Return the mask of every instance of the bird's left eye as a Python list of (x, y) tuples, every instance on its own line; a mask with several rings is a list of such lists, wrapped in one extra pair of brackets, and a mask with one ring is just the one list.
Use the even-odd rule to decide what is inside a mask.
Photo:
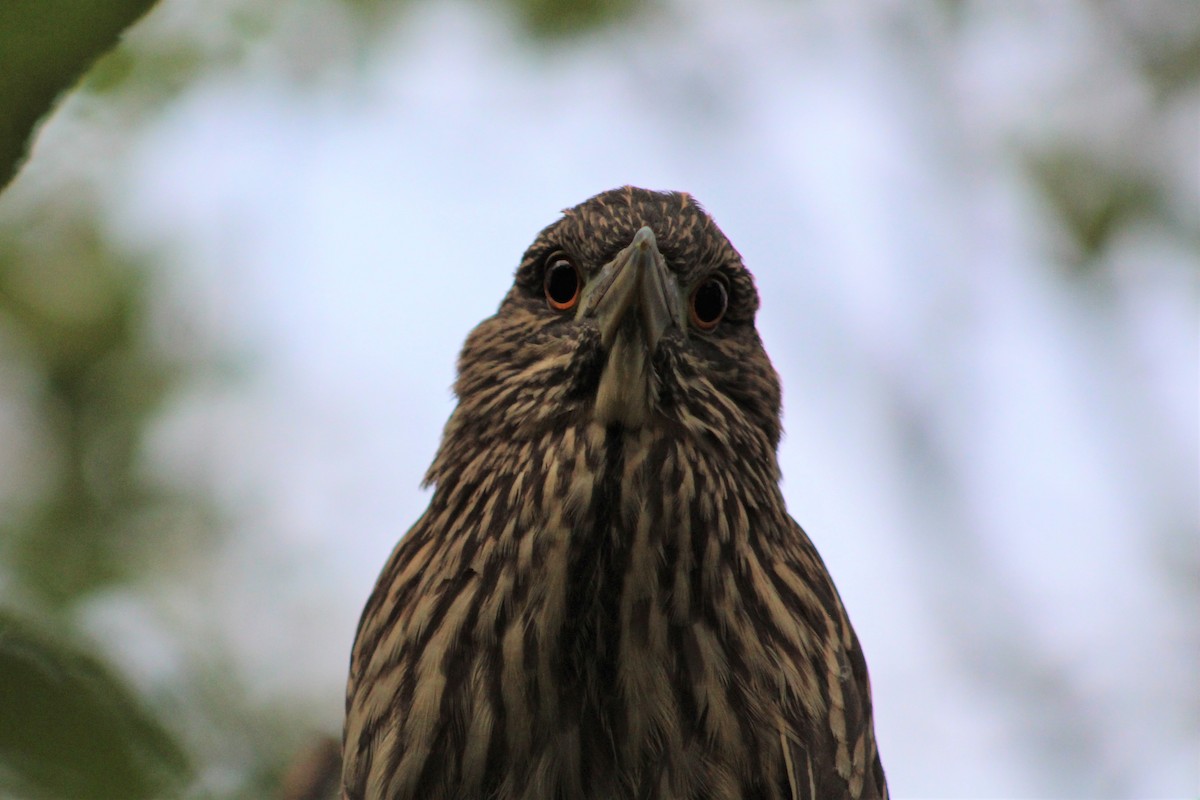
[(580, 296), (581, 280), (579, 270), (570, 259), (563, 254), (559, 253), (552, 256), (548, 261), (544, 279), (544, 292), (549, 305), (553, 310), (564, 311), (572, 309), (577, 305)]
[(724, 281), (717, 277), (711, 276), (699, 284), (693, 292), (690, 299), (690, 319), (697, 328), (704, 331), (712, 331), (721, 320), (725, 313), (728, 306), (728, 290)]

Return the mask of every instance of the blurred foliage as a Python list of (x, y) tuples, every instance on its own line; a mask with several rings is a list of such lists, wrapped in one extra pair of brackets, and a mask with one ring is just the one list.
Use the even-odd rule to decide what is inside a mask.
[[(138, 558), (148, 532), (142, 521), (169, 509), (174, 498), (138, 474), (138, 456), (147, 421), (162, 402), (174, 378), (175, 369), (146, 342), (143, 317), (146, 310), (145, 273), (119, 260), (90, 221), (68, 215), (40, 225), (33, 221), (22, 232), (7, 224), (0, 239), (0, 316), (14, 352), (37, 377), (33, 390), (44, 439), (41, 449), (54, 472), (41, 495), (0, 521), (0, 553), (20, 584), (41, 606), (59, 610), (98, 590), (130, 580), (143, 566)], [(49, 226), (53, 236), (36, 235)]]
[(632, 0), (579, 0), (575, 2), (565, 2), (561, 0), (513, 0), (513, 5), (528, 29), (537, 36), (552, 37), (579, 34), (626, 19), (637, 4)]
[(1200, 81), (1200, 15), (1194, 2), (1179, 2), (1173, 0), (1127, 0), (1119, 3), (1105, 3), (1101, 7), (1108, 15), (1123, 44), (1130, 48), (1141, 69), (1162, 96), (1193, 90)]
[[(85, 185), (63, 190), (42, 202), (0, 214), (0, 408), (11, 410), (20, 427), (19, 447), (9, 432), (5, 464), (21, 471), (7, 480), (0, 510), (0, 599), (35, 612), (20, 620), (0, 606), (0, 795), (36, 798), (145, 798), (177, 795), (192, 779), (181, 740), (98, 653), (95, 644), (77, 633), (78, 615), (98, 593), (131, 585), (164, 561), (162, 555), (181, 526), (179, 517), (203, 515), (203, 502), (166, 487), (147, 474), (141, 461), (145, 434), (184, 369), (161, 353), (148, 333), (148, 271), (115, 249), (102, 233)], [(38, 122), (153, 2), (64, 0), (0, 5), (0, 184), (7, 184), (23, 158)], [(126, 58), (100, 59), (105, 66), (83, 82), (100, 89), (117, 87)]]
[(0, 611), (0, 746), (0, 789), (5, 797), (137, 800), (178, 794), (189, 779), (189, 766), (183, 752), (127, 685), (94, 657), (35, 628), (31, 624)]
[[(1069, 238), (1074, 252), (1065, 260), (1086, 274), (1103, 263), (1102, 257), (1119, 233), (1147, 221), (1161, 226), (1190, 248), (1200, 247), (1200, 221), (1187, 215), (1178, 204), (1178, 166), (1161, 162), (1165, 123), (1174, 104), (1189, 97), (1200, 88), (1200, 14), (1193, 3), (1157, 2), (1104, 3), (1096, 5), (1106, 29), (1123, 48), (1136, 73), (1151, 92), (1157, 114), (1113, 121), (1097, 118), (1097, 130), (1060, 137), (1048, 145), (1024, 146), (1026, 168), (1035, 186)], [(1194, 139), (1193, 155), (1200, 155), (1200, 138)], [(1192, 137), (1200, 136), (1200, 127), (1193, 122)], [(1182, 176), (1194, 184), (1197, 174)], [(1192, 159), (1191, 168), (1200, 165), (1200, 159)]]
[(147, 336), (147, 272), (115, 253), (73, 192), (68, 202), (0, 218), (0, 407), (17, 408), (24, 440), (17, 451), (3, 454), (24, 480), (9, 480), (0, 518), (0, 586), (43, 621), (37, 628), (0, 610), (0, 787), (30, 797), (95, 798), (154, 797), (184, 781), (187, 773), (182, 748), (115, 673), (75, 643), (76, 613), (101, 591), (132, 584), (162, 558), (180, 514), (195, 516), (202, 503), (159, 485), (141, 466), (141, 451), (146, 429), (177, 379), (179, 367), (160, 354)]
[(73, 85), (96, 58), (111, 48), (121, 33), (153, 5), (155, 0), (38, 0), (34, 2), (0, 2), (0, 189), (7, 185), (24, 155), (36, 124), (52, 107), (59, 96)]
[(1100, 255), (1118, 231), (1138, 218), (1161, 215), (1167, 205), (1161, 187), (1135, 174), (1121, 173), (1113, 165), (1100, 162), (1085, 151), (1074, 149), (1060, 149), (1029, 157), (1028, 167), (1043, 196), (1067, 232), (1077, 252), (1076, 264), (1084, 264)]

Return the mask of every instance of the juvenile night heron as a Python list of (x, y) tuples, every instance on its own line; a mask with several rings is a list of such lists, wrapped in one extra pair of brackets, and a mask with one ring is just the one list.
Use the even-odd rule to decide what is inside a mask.
[(833, 583), (808, 537), (788, 514), (779, 487), (780, 383), (754, 326), (759, 295), (738, 253), (692, 196), (624, 187), (589, 198), (542, 231), (526, 252), (498, 312), (471, 332), (459, 358), (456, 406), (426, 480), (434, 489), (429, 508), (397, 545), (364, 609), (352, 655), (343, 746), (343, 792), (347, 800), (668, 800), (886, 798), (887, 789), (875, 741), (866, 661)]

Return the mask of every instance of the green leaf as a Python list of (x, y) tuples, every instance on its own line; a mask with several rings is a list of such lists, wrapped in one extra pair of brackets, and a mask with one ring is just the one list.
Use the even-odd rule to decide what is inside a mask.
[(113, 47), (121, 33), (154, 5), (154, 0), (4, 0), (0, 5), (0, 190), (10, 181), (27, 152), (37, 123), (51, 110), (59, 96), (73, 85), (98, 57)]
[(184, 753), (158, 721), (152, 717), (125, 682), (102, 663), (8, 613), (0, 610), (0, 795), (71, 800), (122, 798), (129, 800), (177, 795), (188, 779), (189, 769)]

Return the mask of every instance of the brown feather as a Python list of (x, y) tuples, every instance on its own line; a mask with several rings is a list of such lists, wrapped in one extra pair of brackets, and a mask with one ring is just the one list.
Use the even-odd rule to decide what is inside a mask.
[[(640, 798), (874, 798), (888, 795), (875, 745), (866, 662), (831, 579), (807, 536), (788, 515), (779, 488), (780, 384), (754, 327), (759, 295), (736, 250), (691, 196), (624, 187), (587, 200), (542, 231), (526, 253), (499, 311), (470, 333), (459, 361), (458, 402), (426, 479), (435, 489), (428, 509), (396, 547), (364, 609), (351, 661), (344, 740), (344, 795), (348, 800)], [(682, 298), (705, 277), (718, 273), (728, 286), (729, 308), (713, 332), (671, 329), (650, 354), (650, 417), (635, 428), (596, 421), (596, 393), (608, 359), (594, 320), (550, 309), (542, 291), (549, 254), (567, 252), (590, 282), (628, 246), (641, 226), (649, 226)]]

